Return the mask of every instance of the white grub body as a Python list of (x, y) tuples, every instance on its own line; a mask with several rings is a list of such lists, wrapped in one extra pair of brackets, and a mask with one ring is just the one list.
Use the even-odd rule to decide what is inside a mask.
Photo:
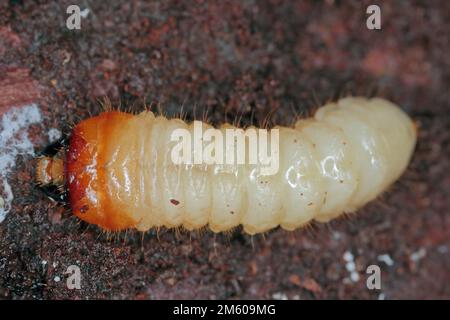
[[(111, 137), (114, 141), (107, 154), (107, 180), (104, 187), (113, 200), (113, 205), (125, 211), (137, 221), (135, 228), (142, 231), (157, 227), (183, 227), (191, 231), (207, 226), (214, 232), (226, 231), (241, 225), (247, 234), (261, 233), (279, 226), (287, 230), (293, 230), (313, 221), (326, 222), (344, 213), (354, 212), (386, 190), (406, 170), (416, 143), (416, 130), (413, 122), (399, 107), (383, 99), (372, 98), (347, 97), (319, 108), (312, 118), (298, 120), (294, 127), (275, 127), (279, 132), (279, 169), (277, 174), (268, 176), (259, 175), (257, 165), (236, 165), (227, 167), (219, 165), (175, 165), (171, 159), (171, 150), (176, 143), (170, 139), (173, 130), (181, 128), (193, 131), (193, 124), (188, 124), (179, 119), (170, 119), (147, 112), (134, 116)], [(228, 124), (216, 130), (231, 128)], [(203, 124), (206, 129), (212, 126)]]

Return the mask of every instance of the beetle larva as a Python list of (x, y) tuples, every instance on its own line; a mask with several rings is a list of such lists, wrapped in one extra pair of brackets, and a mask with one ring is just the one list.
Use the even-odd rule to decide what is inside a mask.
[[(254, 164), (234, 165), (225, 170), (218, 164), (185, 165), (172, 163), (170, 152), (175, 142), (171, 140), (171, 134), (181, 127), (192, 133), (194, 125), (178, 119), (168, 119), (148, 111), (136, 115), (115, 111), (105, 112), (81, 122), (73, 130), (67, 150), (62, 150), (53, 157), (44, 157), (39, 160), (37, 178), (40, 184), (66, 186), (72, 211), (80, 219), (112, 231), (134, 228), (144, 231), (154, 227), (182, 227), (191, 230), (207, 226), (214, 232), (226, 231), (240, 225), (249, 234), (260, 233), (279, 226), (287, 230), (293, 230), (313, 220), (327, 222), (343, 213), (355, 211), (385, 191), (406, 169), (416, 143), (416, 128), (410, 118), (396, 105), (379, 98), (348, 97), (319, 108), (312, 118), (298, 120), (294, 127), (277, 127), (279, 134), (279, 170), (273, 175), (261, 175)], [(226, 125), (215, 131), (221, 131), (232, 126)], [(204, 128), (212, 128), (203, 123)]]

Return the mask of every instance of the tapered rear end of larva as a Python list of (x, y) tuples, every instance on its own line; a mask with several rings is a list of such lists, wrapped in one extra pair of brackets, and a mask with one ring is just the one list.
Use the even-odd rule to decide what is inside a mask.
[[(354, 191), (336, 205), (330, 209), (329, 213), (318, 213), (314, 219), (325, 222), (329, 220), (343, 212), (352, 212), (379, 196), (390, 185), (401, 176), (409, 163), (415, 147), (417, 134), (414, 123), (398, 106), (383, 99), (378, 98), (370, 99), (356, 97), (342, 99), (337, 102), (326, 105), (317, 111), (314, 118), (318, 122), (323, 123), (327, 126), (340, 130), (343, 135), (341, 136), (342, 144), (348, 146), (347, 150), (340, 153), (350, 160), (349, 172), (354, 178), (356, 185)], [(332, 174), (326, 174), (323, 165), (327, 157), (333, 157), (336, 153), (331, 152), (318, 158), (318, 163), (321, 163), (325, 178), (338, 179)], [(325, 187), (324, 191), (331, 197), (341, 194), (341, 190), (335, 189), (334, 195), (329, 193), (329, 188)], [(324, 146), (330, 142), (323, 141)]]
[[(365, 146), (371, 143), (373, 146), (371, 162), (375, 164), (376, 171), (372, 169), (373, 176), (376, 174), (383, 176), (383, 181), (374, 188), (373, 182), (372, 185), (374, 191), (368, 201), (372, 200), (398, 179), (406, 169), (411, 159), (417, 140), (417, 132), (416, 127), (412, 119), (398, 106), (384, 99), (378, 98), (369, 99), (359, 98), (348, 98), (339, 100), (338, 104), (340, 108), (349, 114), (353, 114), (362, 118), (365, 113), (365, 122), (373, 131), (372, 135), (361, 142)], [(384, 165), (386, 169), (379, 170)], [(365, 169), (370, 172), (371, 168)]]

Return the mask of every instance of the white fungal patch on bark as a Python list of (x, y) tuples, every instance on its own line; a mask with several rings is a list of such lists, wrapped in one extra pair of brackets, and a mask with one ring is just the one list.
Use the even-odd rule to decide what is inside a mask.
[(47, 133), (48, 138), (51, 143), (56, 141), (61, 138), (62, 134), (61, 131), (55, 128), (51, 128)]
[(394, 265), (394, 261), (393, 260), (390, 256), (389, 254), (382, 254), (377, 257), (378, 261), (383, 262), (388, 266), (392, 266)]
[(32, 124), (42, 122), (42, 117), (39, 108), (35, 103), (30, 105), (19, 107), (14, 107), (10, 109), (1, 116), (0, 123), (0, 211), (0, 223), (4, 220), (11, 207), (14, 196), (11, 187), (8, 182), (7, 178), (16, 165), (16, 157), (21, 154), (32, 156), (34, 155), (34, 148), (29, 138), (28, 127)]
[(360, 278), (359, 274), (356, 269), (356, 265), (355, 263), (354, 256), (350, 251), (346, 251), (343, 256), (343, 258), (346, 263), (345, 265), (346, 269), (349, 273), (349, 275), (351, 282), (358, 282)]

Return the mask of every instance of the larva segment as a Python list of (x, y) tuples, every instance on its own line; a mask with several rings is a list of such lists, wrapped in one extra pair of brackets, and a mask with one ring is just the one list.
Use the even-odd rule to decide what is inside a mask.
[[(215, 232), (220, 232), (229, 230), (241, 224), (246, 206), (244, 202), (247, 198), (247, 190), (244, 178), (248, 172), (244, 166), (224, 165), (215, 166), (210, 168), (211, 208), (208, 224), (211, 230)], [(230, 128), (237, 129), (230, 125), (224, 125), (219, 130), (225, 138), (225, 129)], [(222, 157), (225, 160), (227, 150)]]
[[(209, 220), (211, 201), (211, 180), (209, 177), (209, 168), (205, 165), (191, 165), (186, 168), (181, 177), (183, 187), (184, 185), (185, 212), (182, 223), (185, 228), (189, 230), (193, 230), (201, 228), (207, 225)], [(192, 133), (194, 129), (194, 121), (187, 128), (190, 133)], [(203, 124), (204, 129), (207, 126)], [(192, 147), (192, 152), (194, 151)]]
[[(171, 161), (171, 152), (176, 143), (170, 138), (175, 129), (186, 129), (193, 135), (194, 123), (187, 124), (178, 119), (169, 119), (146, 112), (136, 115), (118, 112), (106, 112), (82, 122), (74, 128), (66, 158), (66, 180), (71, 206), (75, 215), (88, 222), (96, 224), (107, 230), (119, 230), (134, 228), (144, 231), (154, 227), (183, 227), (192, 230), (208, 225), (213, 232), (226, 231), (241, 224), (249, 235), (266, 231), (279, 225), (290, 231), (304, 225), (313, 219), (324, 222), (334, 218), (345, 212), (352, 212), (376, 197), (401, 175), (408, 163), (416, 142), (416, 132), (412, 120), (396, 106), (382, 99), (346, 98), (318, 109), (313, 118), (298, 121), (294, 128), (278, 127), (280, 134), (280, 166), (277, 174), (270, 176), (260, 174), (259, 165), (176, 164)], [(230, 125), (225, 125), (216, 131), (223, 131)], [(212, 127), (201, 123), (204, 130)]]
[(354, 153), (342, 128), (327, 124), (322, 121), (306, 121), (306, 123), (299, 121), (296, 125), (296, 129), (302, 131), (311, 142), (316, 150), (317, 157), (316, 160), (319, 165), (319, 179), (318, 186), (322, 191), (314, 218), (321, 222), (326, 222), (330, 220), (343, 212), (357, 186), (357, 180), (358, 164), (354, 159)]
[(319, 173), (320, 167), (317, 161), (318, 155), (313, 143), (309, 140), (305, 134), (299, 130), (288, 128), (280, 128), (280, 148), (283, 152), (280, 170), (283, 176), (282, 178), (284, 198), (283, 206), (284, 212), (280, 222), (281, 226), (287, 230), (293, 230), (309, 222), (316, 214), (322, 206), (323, 185)]

